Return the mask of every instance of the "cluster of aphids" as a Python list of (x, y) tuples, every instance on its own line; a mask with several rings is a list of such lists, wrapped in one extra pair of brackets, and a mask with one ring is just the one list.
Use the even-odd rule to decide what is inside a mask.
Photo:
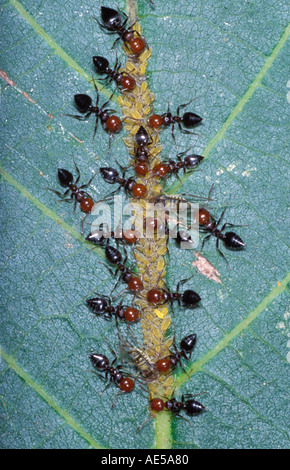
[[(196, 334), (189, 334), (180, 341), (178, 349), (173, 343), (174, 351), (152, 364), (144, 349), (137, 347), (134, 338), (131, 342), (118, 334), (121, 345), (130, 355), (138, 371), (135, 375), (125, 371), (123, 365), (115, 365), (117, 357), (114, 351), (109, 347), (113, 356), (112, 362), (105, 354), (91, 353), (90, 359), (96, 373), (108, 382), (106, 388), (113, 383), (119, 389), (116, 396), (120, 393), (128, 393), (134, 390), (136, 381), (144, 382), (157, 379), (158, 374), (169, 374), (179, 366), (183, 369), (182, 359), (189, 360), (196, 343)], [(203, 159), (201, 155), (179, 153), (176, 159), (168, 159), (150, 166), (150, 146), (152, 142), (150, 134), (162, 127), (171, 127), (173, 140), (175, 124), (183, 134), (192, 134), (189, 130), (201, 122), (203, 118), (192, 112), (186, 112), (181, 116), (179, 111), (190, 103), (178, 106), (176, 115), (172, 115), (169, 109), (162, 115), (153, 114), (139, 128), (134, 137), (134, 160), (132, 165), (139, 180), (151, 173), (154, 178), (166, 178), (178, 174), (180, 170), (191, 171), (197, 167)], [(118, 233), (109, 231), (103, 226), (87, 235), (85, 240), (103, 247), (106, 259), (116, 270), (114, 275), (119, 274), (119, 280), (126, 284), (126, 291), (138, 295), (142, 295), (143, 287), (142, 277), (135, 273), (132, 267), (127, 265), (127, 255), (123, 256), (119, 248), (119, 241), (130, 246), (138, 243), (139, 237), (134, 226), (128, 230), (119, 229)], [(132, 26), (128, 27), (128, 17), (123, 13), (107, 7), (101, 7), (101, 23), (97, 20), (100, 26), (108, 32), (118, 36), (114, 44), (121, 39), (127, 53), (133, 61), (138, 62), (139, 55), (148, 47), (144, 38)], [(95, 117), (94, 137), (99, 122), (110, 137), (122, 129), (122, 119), (113, 114), (114, 110), (107, 108), (110, 99), (100, 106), (98, 89), (94, 81), (97, 97), (94, 105), (91, 97), (85, 94), (78, 94), (73, 97), (80, 115), (70, 115), (80, 120), (87, 119), (92, 113)], [(115, 304), (112, 297), (98, 295), (94, 298), (90, 298), (86, 302), (89, 308), (98, 316), (102, 316), (107, 320), (115, 318), (117, 324), (121, 320), (131, 324), (137, 322), (143, 313), (133, 305)], [(65, 169), (58, 169), (59, 182), (67, 190), (63, 193), (53, 191), (65, 200), (74, 200), (74, 208), (79, 202), (81, 209), (85, 214), (82, 220), (82, 233), (84, 217), (92, 211), (95, 201), (86, 190), (95, 175), (86, 184), (79, 186), (80, 172), (75, 163), (77, 177), (75, 181), (71, 172)], [(241, 249), (245, 244), (235, 232), (223, 232), (228, 223), (219, 228), (224, 211), (217, 222), (207, 209), (200, 207), (198, 214), (198, 221), (201, 231), (208, 234), (204, 241), (212, 236), (216, 237), (216, 249), (224, 256), (219, 249), (219, 241), (223, 242), (226, 247), (232, 249)], [(197, 307), (201, 299), (197, 293), (190, 289), (179, 292), (179, 288), (187, 280), (180, 280), (174, 293), (166, 287), (162, 288), (155, 287), (146, 292), (146, 298), (149, 304), (153, 306), (176, 302), (186, 307)], [(179, 417), (182, 410), (189, 416), (197, 415), (204, 410), (204, 406), (188, 395), (183, 395), (180, 402), (173, 396), (165, 398), (150, 397), (150, 409), (155, 412), (166, 410)], [(107, 83), (114, 81), (121, 93), (133, 93), (136, 86), (135, 78), (120, 70), (121, 66), (118, 58), (112, 70), (106, 57), (94, 56), (93, 61), (96, 72), (104, 75)], [(135, 199), (144, 199), (147, 195), (146, 186), (132, 177), (127, 178), (114, 167), (104, 167), (99, 170), (106, 183), (119, 185), (117, 191), (123, 188), (126, 194)], [(179, 226), (174, 240), (179, 244), (191, 241), (191, 237), (185, 228)], [(163, 193), (155, 197), (155, 202), (183, 202), (185, 198), (171, 197)], [(157, 219), (150, 217), (145, 222), (156, 234), (161, 227)], [(116, 247), (108, 242), (113, 238), (117, 243)], [(168, 233), (167, 225), (164, 233)]]

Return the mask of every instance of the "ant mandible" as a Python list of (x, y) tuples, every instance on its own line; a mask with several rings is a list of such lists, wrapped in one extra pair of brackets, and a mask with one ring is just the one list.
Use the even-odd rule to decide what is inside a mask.
[[(79, 181), (80, 177), (80, 172), (77, 166), (73, 156), (73, 159), (77, 173), (77, 178), (74, 183), (74, 179), (72, 173), (65, 169), (58, 169), (58, 178), (61, 185), (68, 188), (63, 194), (58, 191), (48, 188), (46, 188), (58, 195), (63, 201), (67, 201), (69, 202), (75, 199), (74, 206), (74, 213), (76, 208), (76, 204), (80, 202), (80, 209), (86, 214), (82, 219), (82, 234), (83, 232), (83, 223), (85, 218), (92, 210), (95, 203), (92, 198), (87, 192), (82, 190), (90, 185), (95, 175), (92, 176), (88, 183), (82, 185), (78, 187), (77, 185)], [(70, 199), (64, 199), (69, 192), (71, 191)]]
[(99, 119), (101, 123), (104, 130), (109, 133), (111, 138), (112, 133), (116, 133), (120, 131), (122, 127), (122, 121), (118, 116), (109, 114), (110, 112), (114, 112), (114, 110), (109, 108), (105, 109), (106, 106), (114, 95), (114, 93), (110, 96), (109, 100), (104, 103), (101, 107), (98, 106), (99, 102), (99, 92), (95, 82), (94, 83), (94, 87), (97, 93), (97, 97), (95, 106), (92, 105), (92, 98), (85, 94), (78, 94), (74, 95), (75, 104), (80, 113), (86, 114), (84, 116), (67, 114), (69, 116), (75, 118), (79, 120), (84, 120), (88, 118), (91, 114), (95, 114), (96, 118), (95, 129), (94, 127), (93, 141), (97, 130)]
[(177, 162), (173, 160), (169, 159), (162, 162), (156, 165), (152, 170), (153, 176), (162, 177), (168, 177), (175, 173), (178, 178), (178, 173), (180, 169), (183, 169), (185, 174), (189, 169), (189, 171), (197, 167), (204, 158), (205, 157), (195, 154), (187, 155), (182, 159), (183, 155), (185, 155), (187, 151), (182, 152), (177, 155)]
[(174, 343), (175, 352), (166, 357), (158, 360), (155, 365), (160, 373), (168, 372), (170, 370), (174, 370), (179, 363), (183, 369), (181, 359), (184, 358), (188, 361), (190, 359), (192, 352), (196, 344), (196, 334), (190, 334), (181, 340), (180, 345), (180, 351), (178, 351)]
[[(127, 194), (129, 193), (136, 198), (144, 198), (147, 193), (146, 187), (142, 184), (138, 183), (131, 177), (127, 180), (123, 177), (121, 178), (118, 171), (116, 169), (109, 167), (110, 168), (104, 167), (100, 168), (100, 172), (107, 183), (112, 184), (117, 183), (119, 184), (119, 188), (111, 194), (113, 194), (118, 191), (122, 186)], [(124, 177), (124, 172), (123, 175)]]
[(147, 300), (154, 305), (164, 304), (168, 302), (172, 303), (173, 301), (177, 301), (180, 306), (181, 301), (185, 306), (190, 307), (194, 307), (201, 299), (199, 295), (195, 291), (191, 290), (186, 290), (182, 293), (179, 293), (179, 286), (191, 278), (179, 281), (177, 285), (176, 292), (171, 292), (165, 289), (159, 289), (153, 288), (147, 292)]
[(166, 127), (172, 126), (172, 137), (175, 143), (174, 128), (175, 124), (177, 124), (181, 132), (187, 134), (191, 134), (193, 133), (182, 128), (181, 124), (187, 128), (191, 128), (195, 126), (201, 122), (202, 118), (198, 115), (192, 112), (187, 112), (182, 116), (179, 115), (180, 109), (185, 107), (189, 105), (193, 100), (185, 104), (179, 105), (177, 109), (176, 116), (173, 116), (170, 110), (169, 103), (167, 113), (160, 115), (154, 114), (150, 116), (147, 122), (148, 126), (155, 129), (160, 128), (162, 125)]
[[(110, 245), (106, 245), (105, 250), (105, 254), (108, 261), (112, 264), (117, 265), (117, 269), (114, 275), (116, 275), (119, 270), (121, 273), (120, 279), (128, 285), (129, 290), (135, 292), (139, 292), (143, 290), (143, 284), (140, 278), (133, 274), (129, 267), (124, 267), (127, 260), (127, 256), (122, 264), (122, 255), (120, 251)], [(117, 285), (119, 281), (115, 284)], [(116, 286), (112, 289), (114, 290)]]
[[(105, 29), (111, 34), (117, 33), (119, 36), (114, 43), (112, 47), (113, 48), (116, 42), (120, 39), (122, 39), (127, 47), (129, 48), (134, 55), (138, 55), (143, 51), (146, 46), (146, 41), (141, 37), (137, 31), (133, 31), (134, 24), (127, 29), (126, 30), (125, 26), (128, 21), (128, 16), (123, 12), (119, 12), (113, 9), (102, 6), (101, 9), (101, 16), (103, 24), (99, 23), (99, 21), (95, 18), (103, 29)], [(124, 21), (121, 15), (125, 18)], [(137, 35), (136, 37), (135, 32)]]
[(108, 296), (103, 296), (87, 299), (86, 302), (90, 309), (98, 316), (102, 315), (107, 320), (111, 320), (114, 315), (117, 320), (117, 318), (131, 323), (137, 322), (140, 318), (140, 312), (137, 308), (125, 305), (121, 305), (115, 306), (112, 305), (112, 299)]
[(118, 73), (121, 66), (120, 62), (116, 58), (116, 62), (113, 70), (109, 66), (109, 62), (106, 58), (99, 56), (93, 56), (93, 62), (97, 73), (101, 74), (105, 74), (108, 76), (104, 79), (99, 80), (104, 80), (109, 79), (107, 85), (114, 80), (119, 88), (121, 88), (125, 91), (130, 91), (134, 89), (136, 85), (136, 81), (132, 77), (128, 75), (124, 72)]

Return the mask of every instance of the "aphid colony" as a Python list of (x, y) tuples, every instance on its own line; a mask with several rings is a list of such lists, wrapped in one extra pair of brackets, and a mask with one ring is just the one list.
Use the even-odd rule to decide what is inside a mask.
[[(108, 267), (113, 276), (120, 275), (113, 291), (121, 280), (126, 286), (125, 291), (134, 295), (132, 304), (128, 305), (115, 301), (115, 297), (96, 294), (96, 297), (87, 299), (86, 304), (94, 314), (107, 320), (115, 319), (117, 326), (120, 320), (132, 325), (142, 318), (142, 311), (134, 305), (135, 296), (142, 296), (153, 307), (176, 302), (183, 307), (197, 308), (201, 300), (200, 295), (190, 288), (180, 292), (180, 286), (189, 279), (184, 279), (179, 282), (174, 293), (166, 286), (161, 288), (156, 286), (143, 293), (144, 287), (141, 275), (136, 274), (131, 266), (127, 266), (127, 252), (124, 257), (119, 248), (119, 243), (128, 248), (133, 246), (139, 242), (139, 235), (134, 226), (128, 230), (121, 229), (116, 233), (103, 226), (85, 236), (87, 241), (103, 248), (106, 261), (115, 268), (115, 273)], [(181, 169), (185, 172), (193, 171), (203, 160), (203, 156), (181, 152), (174, 159), (170, 158), (150, 166), (150, 146), (152, 142), (150, 134), (156, 132), (161, 128), (171, 127), (172, 136), (175, 143), (174, 129), (176, 125), (183, 134), (192, 134), (189, 130), (201, 123), (202, 118), (195, 113), (187, 111), (181, 116), (179, 112), (191, 102), (178, 106), (176, 115), (172, 115), (169, 108), (163, 115), (152, 114), (146, 121), (142, 122), (134, 136), (134, 152), (132, 166), (137, 177), (125, 177), (126, 169), (122, 169), (123, 175), (115, 167), (102, 167), (99, 172), (106, 183), (119, 185), (110, 196), (120, 190), (133, 199), (141, 200), (149, 196), (145, 178), (144, 184), (139, 182), (140, 178), (149, 176), (158, 179), (167, 179), (173, 175), (177, 176)], [(113, 357), (112, 361), (102, 353), (91, 353), (90, 360), (96, 374), (108, 381), (105, 389), (113, 383), (118, 389), (113, 406), (119, 393), (129, 393), (135, 389), (135, 384), (143, 385), (154, 380), (161, 374), (171, 374), (178, 366), (184, 370), (183, 360), (189, 361), (196, 344), (196, 334), (190, 333), (180, 341), (178, 350), (174, 339), (173, 348), (168, 355), (152, 362), (145, 349), (138, 345), (133, 332), (129, 330), (128, 335), (125, 339), (117, 329), (121, 348), (129, 354), (137, 370), (135, 374), (125, 371), (123, 365), (116, 365), (117, 355), (108, 344)], [(137, 63), (140, 55), (148, 47), (146, 41), (134, 28), (134, 24), (128, 27), (128, 18), (125, 13), (101, 6), (101, 21), (95, 18), (101, 27), (108, 33), (118, 36), (113, 46), (122, 39), (127, 56)], [(94, 138), (99, 122), (110, 137), (121, 130), (123, 120), (114, 114), (114, 110), (106, 108), (111, 98), (100, 106), (100, 94), (94, 80), (94, 86), (97, 97), (94, 105), (92, 98), (85, 94), (75, 94), (74, 99), (75, 105), (81, 115), (68, 115), (81, 120), (89, 118), (91, 114), (95, 115)], [(95, 175), (85, 184), (78, 186), (80, 171), (74, 161), (77, 176), (75, 180), (72, 173), (65, 169), (58, 169), (59, 184), (67, 190), (63, 193), (53, 190), (62, 200), (74, 200), (74, 210), (79, 202), (81, 211), (85, 213), (82, 219), (82, 234), (84, 218), (90, 213), (96, 203), (91, 195), (85, 191), (92, 181)], [(201, 251), (207, 238), (216, 237), (216, 249), (225, 258), (218, 246), (221, 240), (227, 249), (239, 250), (246, 245), (235, 232), (223, 232), (228, 223), (218, 228), (225, 211), (221, 214), (218, 223), (206, 207), (199, 207), (198, 222), (201, 231), (208, 234), (203, 241)], [(121, 62), (117, 58), (113, 69), (108, 60), (101, 56), (93, 56), (93, 63), (95, 70), (107, 84), (115, 82), (118, 91), (125, 94), (133, 94), (136, 83), (135, 77), (121, 70)], [(190, 417), (199, 414), (206, 408), (187, 394), (178, 401), (174, 396), (168, 397), (150, 396), (149, 407), (153, 414), (166, 410), (179, 417), (182, 411)], [(169, 196), (161, 192), (153, 201), (163, 204), (172, 202), (177, 206), (187, 198), (176, 196)], [(179, 244), (192, 241), (187, 228), (179, 226), (175, 240)], [(160, 227), (160, 220), (150, 217), (143, 224), (151, 229), (157, 238)], [(168, 235), (167, 219), (165, 219), (164, 233)], [(109, 243), (115, 239), (116, 247)]]

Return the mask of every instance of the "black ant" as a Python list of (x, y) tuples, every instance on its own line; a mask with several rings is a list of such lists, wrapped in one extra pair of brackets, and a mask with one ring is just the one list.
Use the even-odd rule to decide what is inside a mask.
[(175, 352), (164, 358), (158, 360), (155, 364), (159, 372), (164, 373), (162, 372), (167, 372), (176, 368), (179, 363), (182, 368), (181, 358), (188, 360), (190, 359), (192, 352), (196, 344), (196, 334), (190, 334), (181, 340), (180, 345), (180, 351), (178, 351), (174, 343)]
[(138, 55), (143, 51), (146, 46), (146, 41), (141, 37), (137, 31), (133, 31), (134, 24), (127, 29), (126, 30), (125, 26), (128, 21), (128, 16), (123, 12), (119, 12), (113, 9), (102, 6), (101, 9), (101, 16), (103, 24), (99, 23), (102, 28), (107, 30), (112, 34), (117, 33), (119, 36), (114, 43), (112, 47), (113, 48), (116, 42), (121, 38), (134, 55)]
[(128, 285), (129, 290), (136, 292), (140, 292), (143, 288), (143, 284), (140, 278), (133, 274), (130, 268), (124, 266), (127, 260), (127, 256), (122, 264), (122, 255), (120, 251), (110, 245), (106, 245), (105, 250), (105, 254), (108, 261), (112, 264), (117, 265), (117, 269), (114, 275), (116, 275), (119, 270), (121, 273), (120, 279)]
[(116, 85), (126, 91), (130, 91), (134, 89), (136, 85), (136, 81), (130, 76), (125, 73), (126, 72), (118, 73), (121, 66), (120, 62), (116, 58), (116, 62), (113, 70), (109, 66), (109, 62), (106, 58), (99, 56), (93, 56), (93, 62), (97, 73), (102, 74), (106, 74), (107, 76), (104, 80), (109, 79), (108, 84), (113, 80), (118, 84)]
[(151, 410), (158, 412), (162, 411), (164, 408), (169, 411), (170, 411), (176, 416), (183, 418), (179, 413), (183, 410), (190, 416), (194, 416), (199, 414), (203, 412), (205, 408), (202, 404), (193, 399), (187, 399), (193, 396), (190, 394), (183, 394), (180, 402), (173, 398), (170, 399), (165, 402), (161, 399), (157, 398), (150, 399), (150, 406)]
[[(80, 173), (79, 169), (76, 164), (74, 158), (73, 159), (77, 173), (77, 178), (74, 183), (74, 179), (72, 173), (65, 169), (58, 169), (58, 178), (61, 185), (68, 188), (63, 194), (58, 191), (48, 188), (46, 188), (58, 195), (64, 201), (70, 202), (71, 200), (75, 199), (74, 206), (74, 213), (75, 211), (77, 202), (80, 203), (80, 209), (87, 214), (82, 218), (82, 234), (83, 232), (83, 223), (84, 219), (92, 210), (95, 203), (92, 198), (87, 192), (82, 190), (90, 185), (95, 175), (93, 175), (89, 182), (78, 187), (77, 185), (79, 181), (80, 177)], [(71, 191), (70, 199), (63, 199), (69, 192)]]
[(143, 126), (140, 126), (134, 138), (135, 144), (136, 144), (134, 152), (135, 159), (135, 163), (134, 168), (137, 175), (143, 176), (147, 174), (149, 170), (147, 162), (148, 161), (149, 153), (148, 145), (152, 142), (147, 132)]
[(122, 186), (126, 193), (130, 193), (136, 198), (144, 198), (148, 192), (146, 188), (143, 184), (137, 183), (131, 176), (128, 180), (124, 179), (124, 172), (122, 177), (120, 177), (119, 173), (116, 169), (109, 167), (110, 168), (104, 167), (100, 168), (100, 172), (107, 183), (112, 184), (117, 183), (119, 184), (119, 188), (111, 194), (113, 194), (118, 191)]
[(67, 114), (69, 116), (75, 118), (79, 120), (84, 120), (88, 118), (91, 114), (95, 114), (96, 120), (93, 137), (94, 138), (97, 130), (99, 119), (101, 123), (103, 128), (103, 129), (111, 134), (116, 133), (120, 131), (122, 127), (122, 121), (118, 116), (108, 114), (115, 111), (113, 109), (105, 108), (110, 101), (114, 93), (110, 96), (109, 100), (104, 103), (101, 107), (98, 106), (99, 102), (99, 91), (94, 81), (94, 86), (97, 93), (97, 97), (95, 106), (92, 105), (92, 98), (85, 94), (78, 94), (74, 95), (75, 104), (80, 113), (86, 114), (84, 116)]
[[(202, 413), (206, 408), (200, 403), (192, 398), (193, 394), (183, 394), (180, 401), (173, 397), (165, 401), (160, 398), (154, 398), (149, 401), (150, 410), (154, 412), (160, 412), (164, 410), (169, 411), (174, 415), (187, 421), (191, 424), (187, 419), (180, 415), (180, 413), (183, 409), (188, 416), (196, 416)], [(138, 432), (152, 417), (151, 415), (146, 421), (137, 428)]]
[(191, 278), (179, 281), (177, 285), (176, 292), (171, 292), (165, 289), (159, 289), (153, 288), (147, 292), (147, 301), (155, 305), (165, 304), (165, 303), (169, 302), (171, 303), (176, 300), (180, 306), (181, 301), (185, 306), (190, 307), (194, 307), (201, 299), (199, 295), (195, 291), (191, 290), (186, 290), (182, 293), (179, 293), (179, 289), (180, 285)]
[[(122, 364), (114, 367), (117, 357), (114, 351), (110, 347), (110, 349), (114, 356), (114, 360), (110, 363), (108, 357), (102, 354), (92, 353), (90, 355), (90, 359), (92, 364), (97, 371), (105, 372), (105, 379), (106, 381), (110, 375), (109, 382), (101, 394), (114, 382), (115, 384), (120, 390), (116, 395), (114, 400), (112, 406), (113, 407), (117, 397), (120, 392), (127, 393), (132, 392), (135, 386), (135, 380), (127, 376), (125, 376), (122, 370)], [(103, 379), (104, 379), (102, 375), (96, 374)]]
[(181, 158), (187, 151), (178, 154), (177, 157), (178, 162), (170, 159), (162, 162), (156, 165), (152, 170), (153, 175), (159, 177), (168, 177), (173, 174), (177, 176), (180, 169), (184, 169), (185, 174), (187, 170), (191, 170), (196, 167), (197, 167), (204, 158), (203, 156), (198, 155), (194, 154), (190, 155), (186, 155), (184, 159)]
[(117, 228), (115, 231), (106, 232), (101, 228), (97, 230), (94, 230), (88, 234), (88, 235), (85, 239), (90, 242), (96, 245), (103, 245), (106, 243), (108, 243), (110, 238), (114, 238), (117, 242), (120, 240), (124, 241), (128, 244), (133, 244), (138, 241), (140, 237), (137, 231), (133, 229), (127, 229), (125, 230)]
[(136, 322), (140, 319), (140, 312), (137, 308), (119, 304), (118, 306), (113, 306), (111, 298), (107, 296), (103, 296), (101, 297), (97, 297), (85, 300), (90, 309), (98, 316), (102, 315), (107, 320), (111, 320), (113, 316), (117, 319), (124, 320), (131, 323)]
[(233, 250), (239, 250), (244, 248), (245, 244), (241, 238), (234, 232), (230, 232), (222, 233), (226, 226), (241, 226), (228, 223), (225, 223), (219, 231), (218, 227), (227, 208), (224, 209), (217, 223), (209, 211), (204, 208), (200, 208), (199, 211), (198, 221), (202, 231), (207, 232), (211, 232), (204, 239), (202, 244), (201, 251), (202, 251), (205, 241), (212, 236), (216, 237), (216, 248), (219, 253), (225, 260), (228, 263), (224, 255), (219, 248), (219, 241), (222, 241), (227, 248)]
[(177, 124), (181, 132), (185, 134), (191, 134), (193, 133), (182, 128), (181, 124), (187, 128), (191, 128), (195, 126), (201, 122), (202, 118), (198, 115), (192, 112), (187, 112), (182, 116), (179, 115), (180, 109), (185, 107), (189, 105), (193, 100), (185, 104), (179, 105), (177, 109), (176, 116), (173, 116), (170, 110), (169, 103), (168, 105), (168, 109), (167, 113), (160, 115), (155, 114), (151, 115), (147, 122), (148, 126), (152, 128), (156, 129), (162, 126), (162, 125), (166, 127), (172, 126), (172, 136), (175, 143), (174, 129), (176, 123)]

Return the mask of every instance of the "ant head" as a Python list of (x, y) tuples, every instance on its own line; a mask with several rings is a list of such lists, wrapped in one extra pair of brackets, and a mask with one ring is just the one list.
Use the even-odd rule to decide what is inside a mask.
[(107, 70), (109, 65), (109, 61), (105, 58), (100, 56), (94, 56), (93, 58), (93, 62), (97, 72), (100, 73), (105, 73)]
[(224, 236), (223, 241), (226, 247), (231, 249), (236, 250), (242, 249), (245, 247), (245, 243), (242, 240), (236, 233), (232, 232), (228, 232), (224, 234)]
[(119, 177), (119, 174), (117, 170), (113, 168), (109, 167), (104, 167), (99, 169), (103, 177), (107, 183), (115, 183)]
[(84, 113), (85, 113), (89, 111), (92, 104), (92, 100), (88, 95), (82, 94), (76, 94), (78, 95), (74, 95), (74, 99), (76, 107), (78, 108), (79, 112)]
[(145, 146), (149, 144), (149, 136), (147, 132), (143, 126), (140, 126), (136, 134), (135, 135), (135, 143), (139, 146)]
[(101, 7), (101, 15), (104, 26), (109, 30), (114, 31), (118, 29), (121, 26), (122, 22), (122, 18), (119, 12), (113, 9), (102, 6)]
[(183, 116), (182, 121), (185, 127), (192, 127), (198, 124), (202, 121), (202, 118), (196, 114), (191, 112), (186, 112)]
[(185, 305), (190, 306), (197, 304), (201, 299), (200, 297), (195, 291), (191, 290), (185, 290), (183, 294), (182, 295), (182, 300)]
[(108, 358), (105, 355), (101, 354), (92, 353), (91, 355), (90, 353), (90, 359), (91, 361), (93, 366), (99, 370), (106, 370), (106, 369), (110, 362)]
[(58, 169), (58, 177), (61, 185), (66, 187), (67, 186), (71, 183), (73, 182), (73, 177), (72, 172), (71, 174), (68, 170), (62, 169)]
[(182, 339), (182, 340), (180, 343), (180, 345), (181, 349), (187, 352), (192, 352), (192, 351), (194, 348), (196, 343), (197, 335), (195, 334), (191, 334)]

